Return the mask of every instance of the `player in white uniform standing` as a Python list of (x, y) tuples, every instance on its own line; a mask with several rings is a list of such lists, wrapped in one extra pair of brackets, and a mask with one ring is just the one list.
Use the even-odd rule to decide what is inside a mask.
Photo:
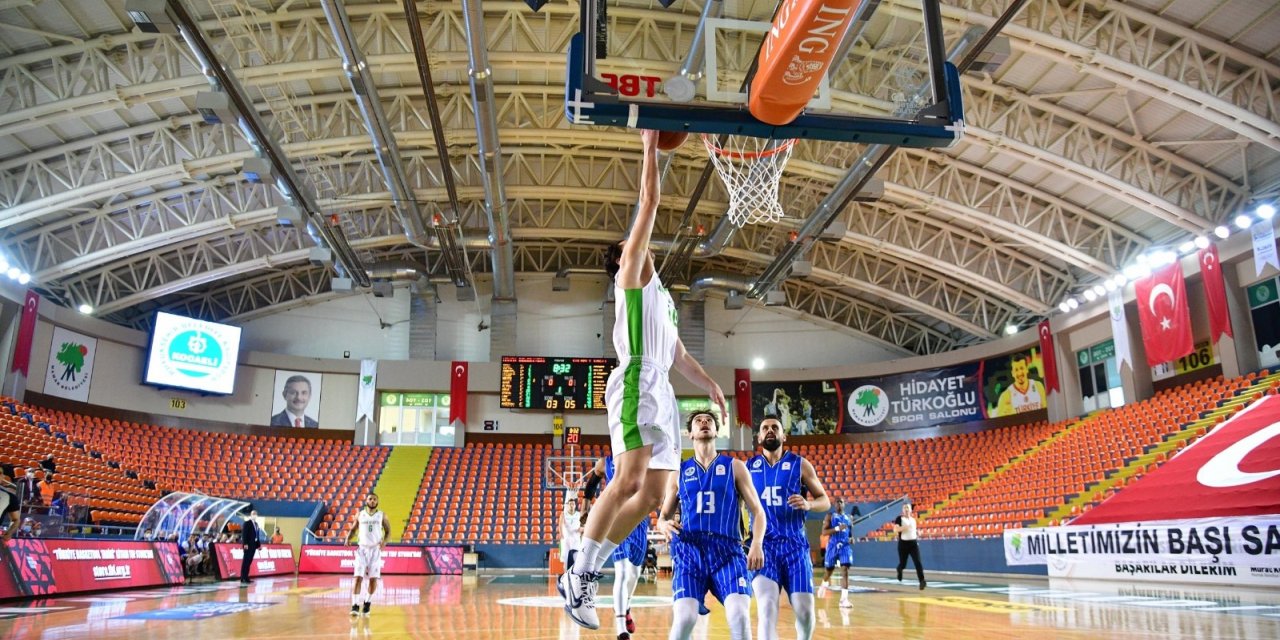
[(570, 618), (587, 629), (600, 628), (594, 602), (601, 568), (615, 549), (652, 510), (658, 509), (672, 473), (680, 467), (680, 418), (673, 389), (668, 377), (672, 367), (709, 394), (711, 401), (725, 411), (723, 390), (685, 349), (678, 336), (675, 304), (658, 277), (649, 246), (660, 196), (657, 131), (642, 132), (643, 159), (637, 212), (629, 237), (606, 251), (605, 267), (615, 282), (616, 316), (613, 341), (620, 362), (607, 383), (606, 396), (615, 474), (589, 513), (580, 548), (570, 553), (557, 585)]
[[(381, 552), (390, 533), (390, 528), (385, 514), (378, 510), (379, 497), (371, 492), (366, 498), (364, 506), (358, 513), (346, 540), (349, 545), (353, 538), (359, 538), (355, 559), (355, 581), (352, 594), (351, 616), (369, 615), (371, 599), (376, 590), (382, 566)], [(368, 593), (362, 593), (363, 582), (367, 577), (368, 583)]]

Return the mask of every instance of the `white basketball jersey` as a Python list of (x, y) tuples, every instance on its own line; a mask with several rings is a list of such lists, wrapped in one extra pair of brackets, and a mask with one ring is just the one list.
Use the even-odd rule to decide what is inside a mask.
[(1034, 381), (1030, 381), (1026, 392), (1021, 392), (1015, 387), (1010, 387), (1011, 399), (1011, 405), (1014, 411), (1019, 413), (1041, 409), (1044, 405), (1039, 389)]
[(664, 372), (668, 371), (673, 363), (678, 338), (677, 313), (674, 301), (655, 273), (643, 288), (629, 290), (615, 287), (615, 323), (613, 333), (613, 343), (620, 363), (610, 380), (610, 385), (615, 384), (614, 378), (620, 378), (627, 365), (633, 357), (641, 358), (642, 366), (656, 368)]
[(376, 511), (372, 513), (367, 512), (367, 510), (362, 508), (358, 514), (358, 545), (364, 547), (380, 545), (383, 541), (383, 526), (384, 514), (380, 511)]

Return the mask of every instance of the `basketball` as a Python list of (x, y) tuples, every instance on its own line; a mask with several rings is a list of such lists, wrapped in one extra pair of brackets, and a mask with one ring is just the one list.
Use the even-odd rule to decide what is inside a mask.
[(660, 151), (672, 151), (680, 147), (688, 139), (688, 132), (670, 131), (660, 131), (657, 145)]

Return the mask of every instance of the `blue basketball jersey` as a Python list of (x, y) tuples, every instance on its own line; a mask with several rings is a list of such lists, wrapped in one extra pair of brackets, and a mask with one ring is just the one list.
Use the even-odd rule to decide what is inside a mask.
[(848, 514), (833, 512), (831, 518), (830, 527), (833, 528), (843, 524), (846, 528), (842, 531), (838, 531), (830, 535), (829, 544), (845, 544), (849, 541), (852, 519)]
[(783, 539), (801, 541), (807, 540), (804, 526), (806, 512), (787, 505), (787, 499), (792, 495), (808, 495), (801, 481), (803, 458), (789, 451), (784, 453), (777, 463), (771, 465), (763, 455), (754, 456), (747, 465), (753, 484), (765, 511), (767, 526), (765, 540)]
[(616, 470), (615, 464), (612, 455), (605, 457), (604, 461), (605, 473), (605, 482), (611, 482), (615, 476)]
[(705, 470), (694, 457), (682, 463), (679, 478), (678, 496), (681, 510), (681, 528), (683, 532), (721, 536), (734, 540), (741, 540), (741, 509), (733, 472), (733, 459), (720, 453)]

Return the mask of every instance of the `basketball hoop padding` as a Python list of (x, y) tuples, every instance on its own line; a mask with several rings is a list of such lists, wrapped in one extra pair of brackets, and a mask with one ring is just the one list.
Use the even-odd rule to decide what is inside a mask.
[(843, 40), (848, 34), (849, 26), (863, 0), (784, 0), (777, 12), (757, 59), (758, 69), (750, 84), (748, 111), (763, 122), (777, 126), (789, 124), (803, 112), (826, 74)]

